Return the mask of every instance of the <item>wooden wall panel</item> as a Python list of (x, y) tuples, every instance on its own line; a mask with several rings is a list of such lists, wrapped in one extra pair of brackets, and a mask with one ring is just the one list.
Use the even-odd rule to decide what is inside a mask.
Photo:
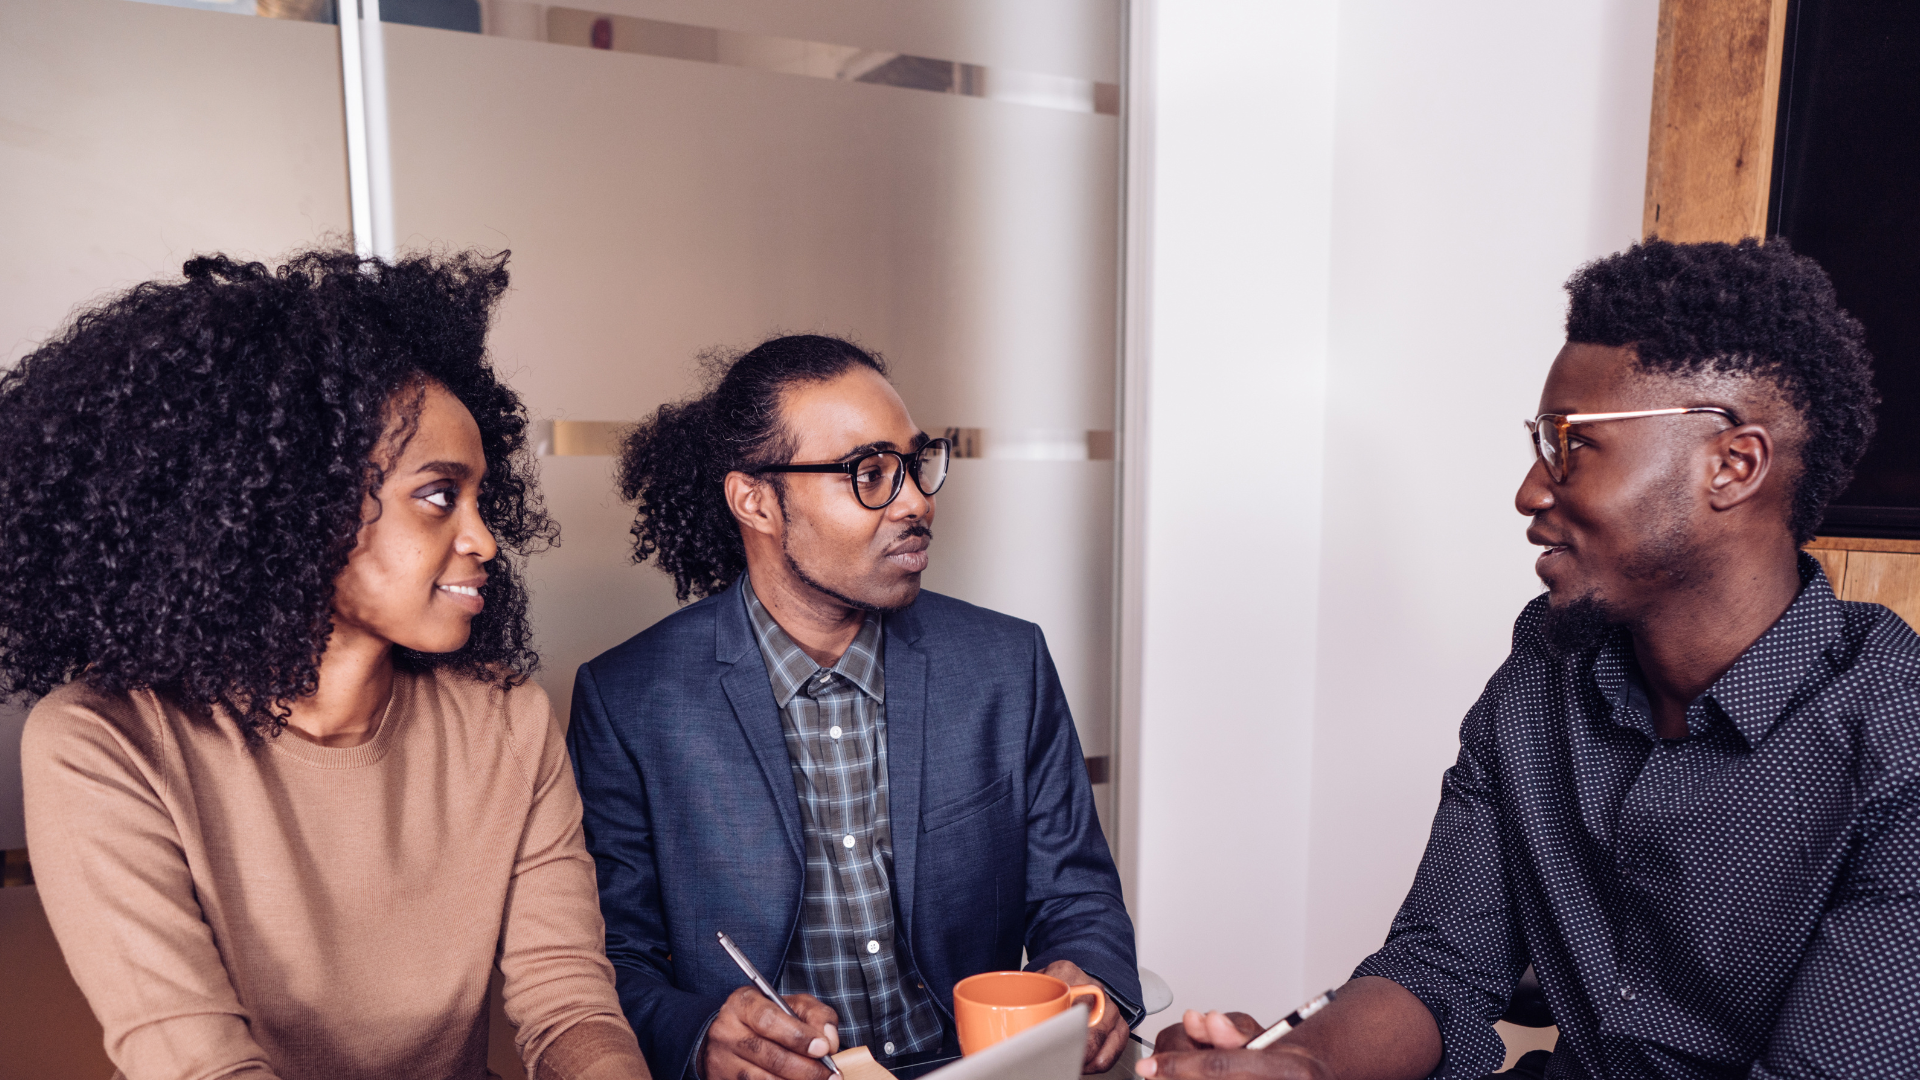
[[(1728, 241), (1763, 235), (1768, 217), (1774, 137), (1788, 0), (1661, 0), (1643, 226), (1645, 234), (1679, 242)], [(1920, 629), (1920, 541), (1822, 537), (1809, 545), (1841, 599), (1883, 604)]]
[(1808, 551), (1822, 566), (1836, 595), (1841, 595), (1844, 589), (1849, 551), (1809, 547)]
[(1838, 596), (1843, 600), (1878, 603), (1890, 608), (1911, 626), (1920, 629), (1920, 541), (1908, 540), (1840, 537), (1818, 537), (1805, 550), (1821, 562)]
[(1765, 234), (1787, 0), (1661, 0), (1643, 232), (1676, 242), (1727, 241)]
[(1845, 585), (1840, 595), (1843, 600), (1867, 601), (1884, 605), (1892, 609), (1912, 626), (1920, 626), (1920, 555), (1884, 552), (1853, 551), (1848, 553)]

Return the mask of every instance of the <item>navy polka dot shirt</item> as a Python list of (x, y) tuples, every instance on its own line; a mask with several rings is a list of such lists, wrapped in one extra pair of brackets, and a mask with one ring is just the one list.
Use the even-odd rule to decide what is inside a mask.
[(1516, 622), (1512, 652), (1463, 722), (1459, 761), (1446, 772), (1428, 849), (1385, 945), (1355, 972), (1394, 979), (1434, 1013), (1446, 1048), (1435, 1077), (1480, 1077), (1500, 1067), (1504, 1046), (1492, 1026), (1531, 961), (1561, 1031), (1550, 1077), (1920, 1077), (1920, 638), (1885, 607), (1838, 601), (1817, 563), (1801, 555), (1802, 592), (1784, 614), (1688, 711), (1686, 739), (1658, 739), (1625, 631), (1595, 650), (1562, 658), (1543, 639), (1544, 596), (1529, 604)]

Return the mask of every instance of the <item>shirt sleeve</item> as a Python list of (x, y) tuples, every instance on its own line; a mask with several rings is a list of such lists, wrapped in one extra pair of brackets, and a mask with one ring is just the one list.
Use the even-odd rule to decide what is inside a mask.
[(506, 1015), (516, 1026), (516, 1044), (531, 1076), (536, 1074), (539, 1057), (557, 1037), (583, 1020), (600, 1019), (628, 1028), (614, 988), (613, 970), (604, 953), (604, 926), (599, 909), (594, 864), (586, 849), (581, 823), (582, 806), (566, 753), (564, 734), (543, 693), (525, 695), (538, 701), (538, 716), (524, 720), (541, 734), (535, 747), (523, 760), (534, 762), (533, 795), (507, 895), (499, 955)]
[(1463, 723), (1460, 757), (1444, 776), (1440, 803), (1414, 884), (1393, 922), (1385, 945), (1362, 963), (1353, 975), (1386, 977), (1403, 986), (1431, 1010), (1443, 1041), (1443, 1055), (1433, 1077), (1482, 1077), (1500, 1068), (1506, 1049), (1493, 1024), (1506, 1007), (1526, 963), (1526, 951), (1517, 922), (1485, 749), (1475, 745), (1497, 711), (1506, 668), (1496, 675)]
[(249, 1035), (249, 1018), (238, 1000), (198, 902), (175, 821), (168, 807), (160, 730), (128, 702), (123, 724), (112, 723), (77, 691), (59, 690), (35, 707), (24, 730), (22, 758), (28, 841), (40, 897), (70, 970), (104, 1029), (106, 1054), (129, 1080), (199, 1080), (212, 1077), (269, 1080), (275, 1075), (264, 1051)]
[(1915, 1017), (1920, 1017), (1920, 921), (1920, 778), (1911, 778), (1871, 803), (1862, 837), (1778, 1011), (1766, 1049), (1749, 1074), (1756, 1080), (1845, 1076), (1920, 1076), (1920, 1044)]

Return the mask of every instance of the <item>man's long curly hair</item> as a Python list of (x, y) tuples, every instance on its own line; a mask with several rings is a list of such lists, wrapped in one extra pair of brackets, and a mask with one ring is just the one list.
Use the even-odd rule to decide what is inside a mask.
[(1872, 385), (1872, 362), (1860, 323), (1839, 307), (1831, 281), (1815, 260), (1793, 253), (1783, 240), (1681, 244), (1651, 239), (1580, 268), (1566, 285), (1570, 300), (1566, 329), (1569, 341), (1615, 347), (1634, 346), (1641, 369), (1660, 374), (1733, 374), (1767, 380), (1775, 386), (1805, 424), (1788, 524), (1797, 544), (1813, 539), (1827, 504), (1845, 489), (1874, 432), (1877, 397)]
[[(674, 578), (678, 600), (724, 592), (746, 568), (744, 543), (723, 491), (726, 474), (790, 461), (796, 441), (783, 427), (780, 412), (783, 392), (799, 383), (828, 381), (858, 365), (886, 375), (885, 361), (847, 341), (820, 335), (797, 335), (774, 338), (737, 357), (727, 354), (707, 355), (708, 388), (701, 397), (662, 407), (627, 435), (619, 462), (618, 484), (623, 498), (636, 504), (633, 558), (637, 564), (650, 559)], [(780, 477), (772, 473), (769, 478), (779, 491)]]
[(85, 311), (0, 378), (0, 694), (41, 695), (78, 676), (112, 694), (151, 687), (191, 707), (224, 707), (252, 740), (279, 734), (291, 701), (313, 692), (332, 625), (334, 584), (355, 545), (367, 494), (378, 489), (400, 448), (386, 434), (395, 420), (403, 440), (417, 423), (424, 385), (437, 381), (465, 404), (479, 426), (487, 471), (479, 492), (479, 512), (501, 547), (483, 591), (486, 601), (464, 649), (440, 656), (396, 649), (396, 660), (410, 668), (444, 667), (506, 686), (523, 680), (535, 669), (518, 560), (556, 538), (532, 481), (522, 404), (489, 367), (484, 342), (493, 308), (509, 282), (503, 255), (416, 256), (389, 263), (334, 250), (295, 254), (276, 269), (215, 254), (187, 261), (183, 279), (145, 283)]

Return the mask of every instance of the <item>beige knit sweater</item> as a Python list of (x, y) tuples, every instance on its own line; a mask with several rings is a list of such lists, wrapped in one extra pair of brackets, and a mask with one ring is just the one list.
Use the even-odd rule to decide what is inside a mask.
[(496, 957), (504, 976), (506, 1009), (529, 1071), (561, 1034), (578, 1025), (632, 1054), (630, 1075), (644, 1076), (604, 955), (593, 864), (583, 845), (580, 803), (557, 721), (542, 690), (531, 684), (506, 692), (450, 674), (399, 674), (387, 714), (371, 740), (354, 748), (322, 748), (290, 734), (250, 748), (230, 719), (202, 719), (149, 692), (109, 697), (78, 683), (54, 691), (31, 712), (22, 744), (28, 838), (38, 888), (68, 964), (105, 1030), (106, 1051), (129, 1080), (264, 1080), (475, 1080), (487, 1076), (487, 985)]

